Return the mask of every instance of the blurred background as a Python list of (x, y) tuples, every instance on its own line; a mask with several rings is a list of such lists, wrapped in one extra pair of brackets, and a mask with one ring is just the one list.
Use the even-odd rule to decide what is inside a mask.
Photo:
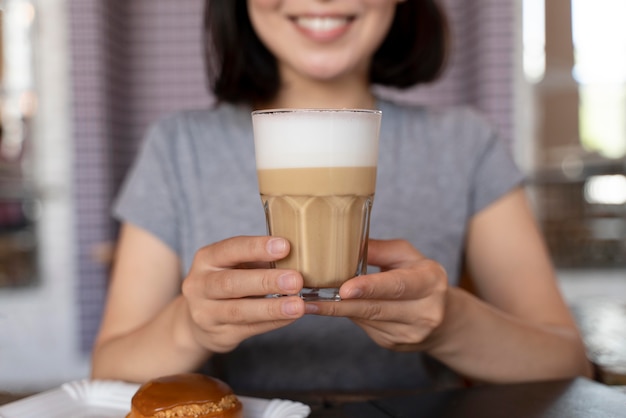
[[(37, 391), (88, 376), (89, 354), (101, 316), (117, 226), (110, 217), (109, 206), (149, 124), (175, 109), (206, 107), (213, 101), (206, 88), (201, 37), (203, 0), (0, 0), (0, 391)], [(483, 112), (510, 143), (518, 164), (529, 175), (528, 189), (550, 249), (563, 291), (584, 331), (592, 358), (626, 377), (626, 24), (626, 2), (619, 0), (441, 0), (450, 15), (454, 47), (449, 68), (438, 83), (404, 92), (380, 89), (380, 94), (396, 100), (443, 106), (468, 103)]]

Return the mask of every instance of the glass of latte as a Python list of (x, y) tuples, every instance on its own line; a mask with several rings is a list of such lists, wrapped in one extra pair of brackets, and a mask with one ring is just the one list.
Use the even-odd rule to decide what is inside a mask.
[(276, 109), (252, 112), (257, 171), (261, 199), (265, 213), (268, 234), (288, 239), (292, 249), (287, 257), (274, 263), (273, 267), (298, 270), (304, 278), (304, 287), (300, 296), (306, 300), (340, 300), (338, 289), (346, 280), (366, 273), (370, 216), (375, 192), (381, 112), (376, 110), (346, 109)]

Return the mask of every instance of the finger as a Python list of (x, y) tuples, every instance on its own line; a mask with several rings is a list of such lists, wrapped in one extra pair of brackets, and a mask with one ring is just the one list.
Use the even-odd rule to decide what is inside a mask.
[(303, 279), (300, 274), (292, 270), (274, 269), (227, 269), (210, 273), (210, 276), (206, 275), (190, 277), (183, 282), (183, 294), (187, 297), (194, 297), (208, 299), (237, 299), (246, 297), (271, 295), (275, 294), (284, 295), (295, 295), (302, 289)]
[(381, 322), (385, 323), (389, 322), (404, 323), (410, 322), (409, 315), (412, 304), (416, 301), (397, 301), (369, 300), (365, 301), (359, 300), (342, 300), (339, 302), (307, 302), (305, 308), (307, 313), (324, 316), (343, 317), (347, 317), (356, 320), (365, 320), (373, 322)]
[(205, 332), (197, 337), (201, 344), (212, 352), (219, 353), (226, 353), (230, 352), (234, 349), (244, 340), (252, 336), (266, 333), (286, 326), (294, 322), (297, 318), (292, 319), (276, 320), (243, 325), (224, 324), (211, 332)]
[(232, 268), (243, 269), (267, 269), (271, 268), (271, 266), (270, 262), (245, 262), (247, 263), (242, 263), (235, 266)]
[(289, 252), (290, 248), (289, 243), (286, 239), (278, 237), (262, 236), (241, 236), (229, 238), (204, 247), (198, 250), (194, 259), (194, 265), (198, 264), (212, 270), (218, 270), (226, 268), (231, 268), (241, 264), (260, 262), (271, 262), (285, 257)]
[(299, 296), (268, 299), (247, 299), (223, 301), (208, 301), (191, 312), (193, 320), (201, 331), (197, 337), (204, 346), (215, 352), (228, 352), (235, 348), (240, 342), (252, 336), (268, 332), (286, 326), (302, 316), (304, 312), (304, 302)]
[(353, 320), (358, 325), (379, 345), (385, 348), (396, 351), (415, 351), (432, 332), (433, 328), (428, 321), (414, 323), (385, 321)]
[(298, 296), (287, 296), (276, 298), (251, 298), (236, 300), (229, 300), (217, 302), (219, 305), (210, 306), (206, 304), (204, 309), (195, 309), (194, 319), (197, 323), (209, 325), (213, 324), (218, 325), (234, 325), (254, 327), (257, 324), (270, 323), (278, 321), (293, 320), (298, 318), (304, 315), (305, 311), (304, 301)]
[(393, 324), (400, 325), (410, 325), (418, 329), (431, 329), (443, 320), (443, 301), (439, 298), (426, 298), (421, 300), (411, 301), (385, 301), (375, 300), (371, 301), (345, 300), (338, 302), (307, 302), (305, 308), (307, 313), (323, 316), (346, 317), (363, 326), (391, 334), (390, 329), (394, 328)]
[(422, 259), (418, 261), (413, 261), (410, 268), (398, 269), (369, 275), (359, 276), (349, 280), (341, 286), (339, 294), (343, 300), (354, 299), (405, 300), (413, 300), (425, 298), (438, 291), (444, 291), (447, 286), (447, 275), (439, 263), (429, 259)]
[(425, 257), (406, 240), (377, 240), (371, 239), (368, 243), (368, 264), (384, 267), (389, 269), (396, 268), (400, 268), (408, 262), (419, 260)]

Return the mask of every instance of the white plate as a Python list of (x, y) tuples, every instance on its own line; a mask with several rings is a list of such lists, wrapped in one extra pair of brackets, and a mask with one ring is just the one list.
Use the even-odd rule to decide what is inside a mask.
[[(130, 409), (131, 398), (140, 385), (117, 381), (95, 380), (89, 380), (85, 379), (64, 384), (58, 388), (16, 401), (0, 407), (0, 418), (124, 418)], [(239, 396), (244, 408), (244, 418), (304, 418), (310, 414), (309, 406), (295, 401), (276, 399), (272, 400)]]

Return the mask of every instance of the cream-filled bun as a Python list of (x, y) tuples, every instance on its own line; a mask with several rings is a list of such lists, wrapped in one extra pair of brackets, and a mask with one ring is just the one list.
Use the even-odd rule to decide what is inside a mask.
[(131, 401), (131, 411), (125, 418), (242, 418), (242, 404), (227, 384), (219, 379), (196, 373), (187, 373), (160, 377), (149, 381), (140, 386)]

